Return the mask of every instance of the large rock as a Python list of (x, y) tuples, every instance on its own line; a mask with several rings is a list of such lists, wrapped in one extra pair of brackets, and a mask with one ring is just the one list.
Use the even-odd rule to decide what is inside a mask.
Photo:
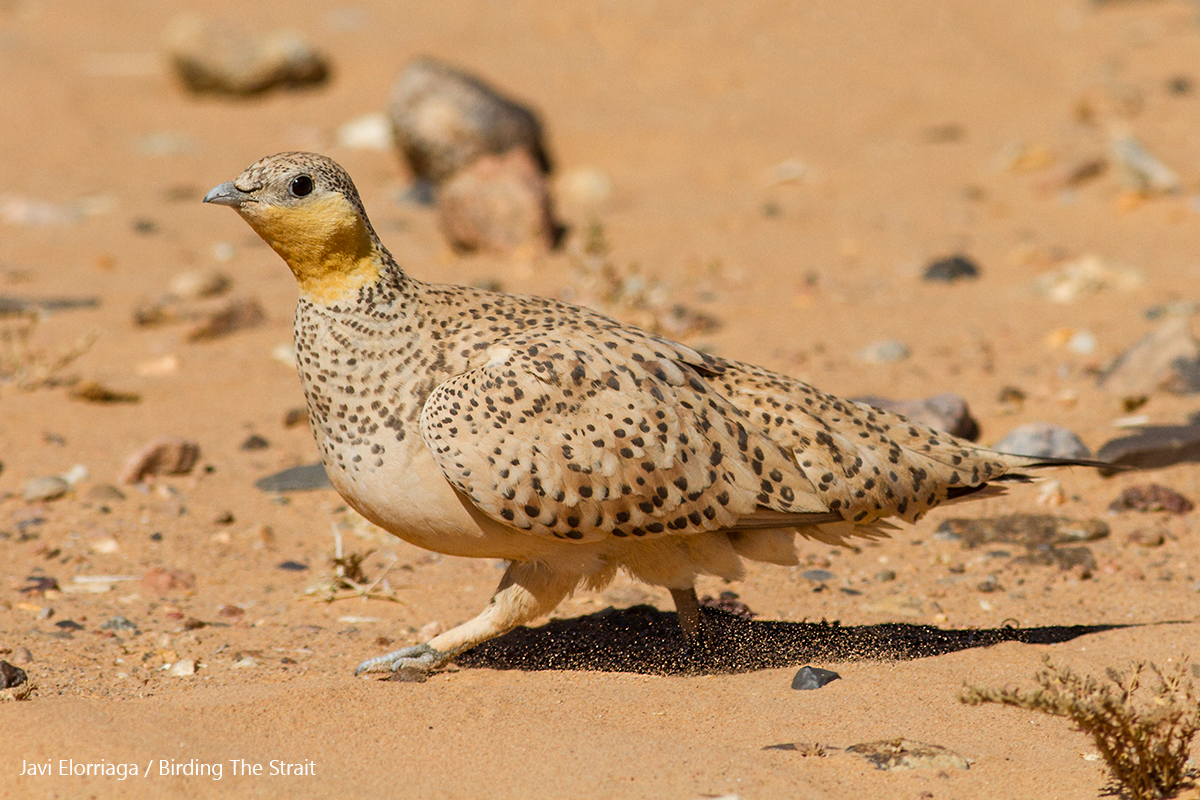
[(329, 69), (325, 58), (297, 34), (289, 31), (276, 31), (261, 35), (251, 35), (223, 22), (189, 15), (176, 18), (166, 32), (165, 47), (175, 72), (189, 91), (200, 93), (207, 92), (232, 95), (255, 94), (277, 86), (289, 87), (318, 83), (326, 79)]
[(545, 146), (542, 127), (535, 113), (477, 77), (434, 59), (424, 58), (411, 63), (393, 84), (388, 110), (397, 146), (417, 179), (440, 184), (482, 156), (502, 154), (515, 148), (525, 152), (541, 174), (551, 172), (551, 163)]
[(1200, 393), (1200, 344), (1192, 335), (1188, 321), (1184, 318), (1171, 318), (1116, 359), (1099, 379), (1099, 386), (1123, 397), (1149, 395), (1162, 390), (1180, 394)]
[(1078, 435), (1064, 427), (1043, 422), (1035, 422), (1018, 426), (992, 448), (1000, 452), (1039, 458), (1085, 459), (1091, 458), (1091, 452)]
[[(1179, 463), (1200, 461), (1200, 414), (1192, 416), (1189, 424), (1181, 425), (1146, 426), (1138, 429), (1136, 433), (1111, 440), (1102, 446), (1096, 456), (1099, 460), (1111, 463), (1117, 468), (1126, 467), (1142, 469), (1159, 468)], [(1115, 474), (1118, 469), (1100, 471), (1105, 475)]]
[(515, 148), (501, 155), (484, 155), (458, 172), (440, 188), (437, 198), (441, 227), (452, 246), (463, 251), (489, 251), (503, 255), (513, 254), (536, 255), (549, 251), (555, 243), (556, 227), (552, 217), (546, 181), (538, 166), (524, 149)]

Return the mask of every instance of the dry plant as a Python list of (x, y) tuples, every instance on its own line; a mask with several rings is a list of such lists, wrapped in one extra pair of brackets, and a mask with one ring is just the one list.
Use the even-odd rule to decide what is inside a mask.
[(333, 529), (335, 540), (335, 552), (330, 561), (333, 572), (329, 579), (307, 590), (307, 595), (318, 595), (320, 599), (326, 602), (357, 597), (386, 600), (400, 602), (386, 581), (387, 572), (395, 565), (397, 559), (395, 555), (376, 579), (370, 581), (363, 566), (366, 559), (375, 552), (374, 548), (361, 552), (345, 552), (341, 532), (335, 522)]
[(602, 224), (594, 220), (586, 226), (582, 242), (571, 251), (573, 269), (571, 285), (563, 290), (564, 299), (590, 307), (660, 335), (681, 337), (713, 331), (720, 326), (716, 318), (671, 300), (667, 288), (660, 282), (643, 274), (639, 265), (634, 262), (625, 267), (618, 266), (610, 257), (611, 249)]
[[(1192, 682), (1185, 677), (1186, 661), (1165, 672), (1154, 665), (1139, 661), (1128, 674), (1107, 669), (1108, 682), (1076, 674), (1066, 667), (1052, 665), (1048, 657), (1034, 678), (1040, 688), (1026, 694), (1012, 687), (993, 690), (966, 686), (960, 699), (966, 704), (999, 703), (1068, 718), (1090, 736), (1117, 784), (1135, 800), (1160, 800), (1173, 796), (1186, 785), (1190, 743), (1200, 726), (1200, 699)], [(1142, 678), (1148, 670), (1157, 678), (1153, 685), (1143, 686)]]
[(0, 384), (12, 384), (23, 391), (32, 391), (58, 382), (60, 373), (87, 351), (95, 340), (95, 335), (85, 336), (72, 347), (64, 351), (54, 353), (36, 348), (32, 341), (40, 318), (37, 312), (24, 310), (0, 315)]

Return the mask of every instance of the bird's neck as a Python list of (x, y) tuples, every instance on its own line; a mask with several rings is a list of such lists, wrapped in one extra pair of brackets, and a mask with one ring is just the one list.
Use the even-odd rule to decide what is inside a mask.
[(258, 209), (247, 220), (255, 230), (287, 263), (298, 282), (302, 296), (316, 303), (329, 304), (350, 299), (361, 287), (378, 282), (385, 262), (382, 248), (369, 225), (343, 196), (333, 195), (298, 209), (279, 209), (269, 206)]

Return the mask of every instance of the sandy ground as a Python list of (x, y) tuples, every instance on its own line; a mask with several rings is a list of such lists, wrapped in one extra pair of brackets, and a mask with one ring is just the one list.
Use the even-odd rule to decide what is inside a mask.
[[(618, 265), (639, 264), (679, 301), (719, 317), (723, 327), (689, 342), (785, 371), (839, 394), (918, 398), (952, 390), (967, 397), (989, 443), (1028, 420), (1068, 425), (1094, 449), (1120, 433), (1121, 399), (1096, 388), (1095, 371), (1158, 324), (1143, 313), (1157, 304), (1196, 300), (1200, 90), (1171, 91), (1172, 80), (1200, 81), (1200, 30), (1195, 3), (1018, 0), (1007, 3), (600, 3), (242, 4), (235, 21), (255, 29), (292, 26), (319, 44), (335, 65), (326, 87), (237, 101), (186, 96), (163, 64), (159, 40), (181, 3), (0, 1), (0, 196), (69, 206), (94, 197), (83, 219), (40, 227), (0, 221), (0, 296), (99, 298), (97, 307), (45, 314), (30, 345), (53, 355), (94, 334), (94, 345), (62, 373), (142, 397), (138, 404), (99, 405), (70, 399), (68, 386), (0, 391), (0, 657), (18, 663), (39, 686), (31, 701), (1, 706), (0, 797), (665, 797), (1096, 798), (1107, 780), (1089, 739), (1062, 720), (957, 701), (962, 684), (1028, 686), (1043, 657), (1095, 674), (1145, 658), (1166, 665), (1200, 650), (1196, 516), (1106, 512), (1121, 488), (1151, 479), (1198, 499), (1200, 474), (1193, 465), (1104, 479), (1080, 469), (1058, 475), (1066, 501), (1051, 512), (1107, 521), (1112, 535), (1089, 545), (1098, 567), (1091, 573), (1016, 563), (1019, 545), (967, 548), (932, 535), (944, 518), (1042, 510), (1037, 486), (944, 512), (856, 552), (806, 544), (801, 568), (754, 567), (740, 585), (704, 582), (702, 594), (732, 590), (764, 620), (831, 621), (868, 633), (902, 622), (948, 633), (1015, 627), (1026, 639), (980, 647), (968, 634), (942, 654), (855, 652), (855, 640), (800, 649), (786, 666), (714, 675), (646, 674), (601, 652), (587, 669), (455, 669), (417, 685), (351, 677), (357, 661), (473, 616), (500, 575), (496, 564), (429, 555), (356, 522), (329, 489), (277, 498), (254, 489), (255, 479), (316, 458), (307, 426), (283, 427), (285, 412), (303, 403), (295, 373), (272, 353), (289, 342), (295, 286), (285, 266), (230, 211), (199, 205), (205, 191), (268, 152), (313, 148), (340, 160), (354, 176), (378, 230), (402, 264), (425, 280), (500, 282), (506, 290), (558, 294), (573, 281), (569, 249), (534, 263), (453, 255), (441, 242), (433, 211), (396, 202), (407, 176), (393, 153), (338, 147), (338, 126), (382, 109), (390, 81), (412, 56), (430, 52), (473, 68), (542, 109), (560, 169), (597, 169), (611, 177), (615, 191), (596, 211)], [(211, 342), (187, 342), (185, 324), (138, 327), (132, 313), (184, 271), (220, 269), (267, 311), (264, 325)], [(1054, 184), (1056, 172), (1105, 153), (1112, 132), (1128, 131), (1182, 176), (1183, 191), (1149, 200), (1130, 195), (1115, 169), (1067, 191)], [(128, 453), (164, 434), (196, 439), (203, 453), (194, 473), (103, 499)], [(1085, 254), (1141, 271), (1146, 282), (1056, 305), (1030, 289), (1038, 274)], [(973, 761), (969, 770), (882, 771), (836, 748), (898, 736), (944, 746)], [(335, 528), (374, 579), (384, 572), (396, 599), (319, 601), (305, 591), (330, 578)], [(603, 627), (606, 606), (672, 608), (666, 592), (626, 582), (564, 602), (555, 617)], [(157, 594), (134, 579), (79, 593), (76, 576), (140, 576), (157, 567), (193, 573), (194, 588)], [(79, 465), (90, 474), (63, 500), (28, 504), (21, 495), (25, 482)], [(949, 286), (919, 279), (928, 261), (957, 251), (979, 262), (982, 278)], [(1157, 423), (1180, 422), (1198, 407), (1193, 399), (1157, 393), (1138, 411)], [(887, 337), (905, 341), (913, 356), (894, 364), (864, 365), (855, 354)], [(139, 765), (137, 778), (59, 775), (61, 761)], [(791, 675), (806, 662), (838, 671), (843, 679), (811, 693), (791, 690)], [(163, 764), (221, 764), (222, 778), (162, 774)], [(825, 758), (762, 748), (791, 741), (829, 746)], [(1062, 330), (1091, 332), (1094, 353), (1065, 348)], [(786, 161), (805, 165), (798, 181), (772, 183)], [(53, 577), (63, 591), (29, 592), (29, 576)], [(1136, 530), (1164, 533), (1158, 548), (1129, 542)], [(197, 674), (175, 678), (163, 666), (195, 659)], [(272, 761), (301, 765), (301, 775), (270, 775)], [(195, 2), (188, 9), (228, 15), (226, 4)], [(1004, 386), (1022, 389), (1023, 404), (1001, 402)], [(590, 215), (563, 204), (577, 232)], [(249, 434), (265, 437), (267, 449), (241, 450)], [(137, 631), (102, 628), (121, 614)], [(824, 583), (802, 577), (809, 568), (833, 573)], [(20, 775), (48, 763), (52, 776)]]

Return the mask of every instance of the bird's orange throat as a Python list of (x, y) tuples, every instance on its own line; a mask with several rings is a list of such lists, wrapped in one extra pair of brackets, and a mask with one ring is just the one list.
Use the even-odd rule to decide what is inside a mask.
[(301, 208), (287, 208), (264, 204), (252, 204), (239, 211), (256, 232), (284, 259), (296, 277), (303, 298), (319, 303), (332, 303), (350, 298), (358, 289), (379, 280), (381, 261), (377, 246), (365, 222), (353, 206), (341, 194), (332, 193)]

